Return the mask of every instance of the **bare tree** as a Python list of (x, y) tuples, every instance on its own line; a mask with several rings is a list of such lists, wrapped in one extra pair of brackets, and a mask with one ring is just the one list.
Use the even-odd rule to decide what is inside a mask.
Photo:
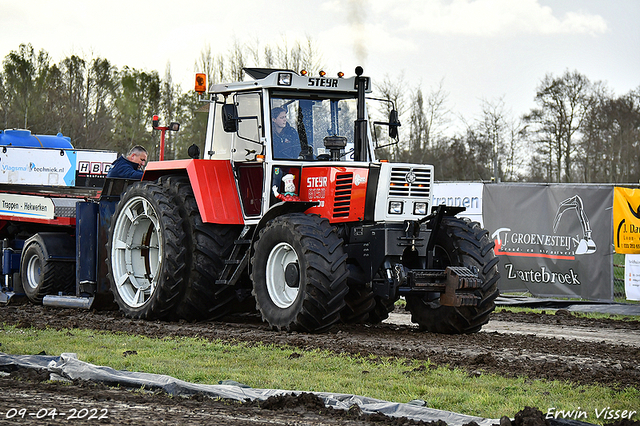
[(584, 137), (582, 142), (579, 160), (583, 168), (584, 179), (588, 182), (611, 182), (615, 183), (630, 182), (637, 182), (640, 178), (640, 92), (632, 91), (623, 96), (615, 97), (602, 85), (596, 85), (598, 89), (594, 93), (594, 98), (584, 128)]
[(441, 138), (447, 128), (449, 121), (449, 111), (446, 106), (448, 94), (444, 89), (444, 81), (441, 79), (436, 88), (432, 89), (427, 98), (426, 107), (426, 124), (424, 140), (425, 144), (422, 148), (422, 152), (428, 149), (437, 139)]
[(521, 123), (513, 118), (506, 108), (503, 96), (493, 101), (483, 100), (482, 105), (482, 116), (476, 125), (479, 136), (490, 150), (490, 164), (487, 164), (493, 172), (493, 177), (496, 181), (507, 180), (519, 180), (520, 170), (524, 163), (523, 155), (523, 127)]
[(274, 67), (299, 71), (304, 69), (312, 73), (319, 71), (322, 67), (322, 59), (315, 42), (310, 36), (307, 36), (304, 43), (297, 39), (290, 48), (291, 42), (284, 37), (281, 42), (275, 48), (268, 46), (265, 50), (264, 64), (268, 67)]
[(504, 150), (507, 128), (504, 110), (504, 101), (502, 97), (493, 102), (483, 99), (482, 108), (483, 117), (479, 121), (478, 126), (480, 133), (491, 150), (491, 169), (493, 172), (493, 179), (499, 183), (502, 179), (502, 174), (499, 165), (499, 158)]
[(411, 96), (411, 103), (409, 121), (409, 140), (407, 147), (410, 154), (406, 160), (424, 163), (428, 157), (428, 153), (442, 137), (447, 127), (449, 121), (448, 116), (449, 112), (446, 107), (446, 103), (448, 94), (444, 89), (442, 79), (436, 87), (425, 97), (420, 86), (413, 90)]
[(232, 47), (229, 52), (228, 56), (229, 72), (228, 79), (231, 81), (242, 81), (244, 78), (244, 69), (246, 65), (245, 50), (243, 45), (237, 40), (235, 40)]
[(536, 132), (539, 136), (538, 143), (542, 145), (544, 152), (553, 163), (548, 165), (549, 175), (550, 180), (570, 182), (574, 180), (574, 169), (573, 161), (577, 151), (576, 134), (582, 127), (592, 99), (591, 94), (591, 83), (585, 76), (575, 71), (571, 72), (567, 71), (560, 77), (554, 77), (550, 74), (546, 75), (538, 88), (535, 100), (539, 107), (525, 117), (526, 122), (536, 125)]
[(201, 51), (200, 56), (197, 60), (195, 64), (195, 68), (196, 72), (201, 72), (207, 75), (207, 83), (212, 84), (221, 81), (220, 76), (216, 71), (220, 71), (216, 66), (216, 58), (212, 55), (211, 47), (208, 43)]
[(503, 171), (505, 180), (510, 181), (519, 181), (523, 179), (524, 173), (525, 159), (527, 155), (525, 147), (526, 140), (525, 135), (524, 126), (521, 121), (513, 118), (507, 120), (507, 137), (505, 149), (505, 158)]
[[(404, 87), (405, 86), (403, 73), (399, 73), (401, 74), (393, 81), (387, 74), (381, 83), (374, 83), (374, 89), (377, 97), (381, 98), (388, 102), (380, 103), (380, 109), (376, 112), (381, 116), (379, 121), (385, 121), (389, 115), (394, 106), (402, 123), (405, 112), (404, 99), (405, 98)], [(389, 147), (378, 150), (378, 157), (401, 162), (405, 152), (410, 149), (409, 145), (401, 142), (402, 146), (393, 145), (394, 149)], [(376, 133), (377, 137), (381, 137), (381, 133)], [(379, 128), (375, 128), (374, 131), (379, 131)], [(375, 110), (368, 113), (375, 113)]]
[(269, 68), (273, 68), (275, 65), (275, 59), (273, 50), (270, 46), (266, 45), (264, 49), (264, 63), (265, 67)]

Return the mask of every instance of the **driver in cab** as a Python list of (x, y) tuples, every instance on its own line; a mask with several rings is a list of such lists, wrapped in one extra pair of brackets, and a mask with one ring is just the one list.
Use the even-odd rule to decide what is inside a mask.
[(273, 157), (280, 159), (298, 159), (301, 152), (301, 146), (299, 136), (296, 130), (288, 123), (286, 118), (287, 112), (283, 107), (276, 107), (271, 110), (273, 149)]

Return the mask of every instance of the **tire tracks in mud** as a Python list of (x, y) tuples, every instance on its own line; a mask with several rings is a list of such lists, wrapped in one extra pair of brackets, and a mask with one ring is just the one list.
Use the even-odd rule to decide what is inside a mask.
[[(512, 377), (524, 376), (531, 380), (542, 379), (566, 381), (578, 384), (601, 384), (614, 388), (637, 387), (640, 382), (640, 345), (630, 345), (628, 341), (616, 342), (615, 335), (626, 334), (635, 338), (640, 335), (640, 321), (630, 322), (579, 318), (570, 314), (555, 315), (494, 313), (484, 331), (467, 335), (448, 335), (419, 332), (415, 326), (395, 321), (376, 325), (339, 325), (327, 333), (318, 334), (278, 332), (272, 330), (256, 316), (235, 316), (222, 321), (196, 323), (149, 321), (124, 318), (120, 312), (114, 311), (91, 312), (72, 309), (59, 309), (30, 305), (0, 307), (0, 322), (21, 327), (68, 329), (78, 328), (121, 332), (158, 338), (169, 337), (196, 337), (233, 343), (266, 344), (294, 347), (301, 352), (318, 349), (363, 356), (390, 357), (429, 361), (433, 365), (442, 365), (465, 370), (471, 377), (489, 373)], [(579, 340), (581, 333), (593, 338)], [(405, 323), (410, 315), (400, 314)], [(598, 335), (611, 337), (599, 340)]]

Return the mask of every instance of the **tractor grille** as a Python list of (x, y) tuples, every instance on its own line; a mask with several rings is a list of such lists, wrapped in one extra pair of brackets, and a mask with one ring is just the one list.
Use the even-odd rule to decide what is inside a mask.
[(333, 217), (335, 218), (348, 217), (349, 215), (350, 206), (352, 190), (353, 174), (351, 173), (336, 174), (336, 187), (334, 200)]
[(430, 197), (430, 190), (432, 182), (431, 169), (423, 169), (411, 167), (394, 167), (391, 171), (389, 196), (412, 197)]

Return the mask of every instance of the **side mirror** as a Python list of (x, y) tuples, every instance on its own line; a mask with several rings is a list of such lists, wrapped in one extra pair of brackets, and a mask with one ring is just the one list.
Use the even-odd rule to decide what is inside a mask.
[(398, 135), (398, 127), (401, 125), (398, 116), (398, 112), (394, 109), (390, 111), (389, 116), (389, 137), (393, 139), (397, 139)]
[(223, 128), (225, 132), (236, 132), (238, 128), (238, 117), (237, 108), (235, 104), (224, 104), (222, 107), (222, 116)]
[(199, 147), (195, 144), (192, 144), (188, 149), (188, 154), (190, 158), (197, 159), (200, 157), (200, 151)]

